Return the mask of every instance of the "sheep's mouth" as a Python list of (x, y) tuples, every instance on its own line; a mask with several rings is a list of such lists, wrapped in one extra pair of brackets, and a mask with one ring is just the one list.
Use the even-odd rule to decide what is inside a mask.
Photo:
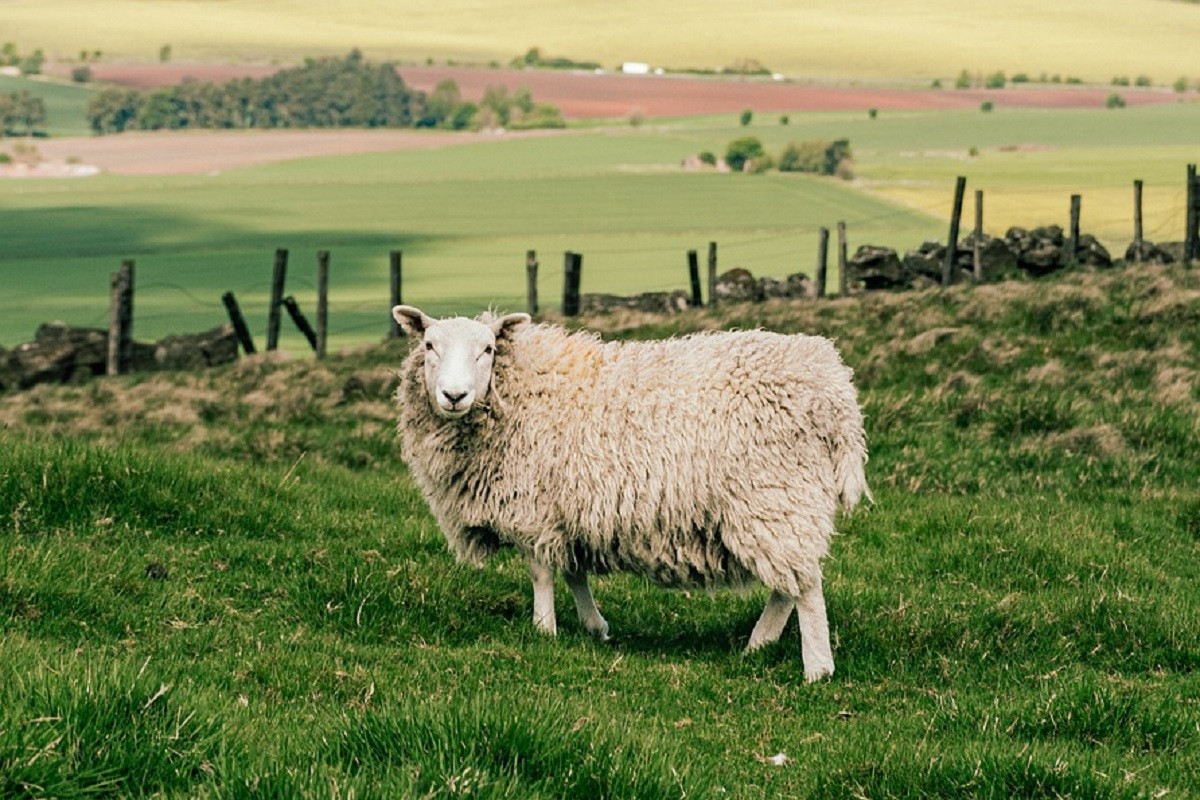
[(463, 404), (445, 405), (439, 403), (436, 407), (437, 413), (444, 418), (451, 419), (459, 419), (465, 416), (471, 409), (472, 405), (464, 403)]

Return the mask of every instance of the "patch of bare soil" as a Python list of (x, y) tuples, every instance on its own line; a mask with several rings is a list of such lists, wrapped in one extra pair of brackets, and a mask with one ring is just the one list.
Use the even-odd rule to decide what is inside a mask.
[[(400, 74), (414, 88), (430, 92), (441, 80), (456, 80), (465, 98), (478, 100), (488, 86), (528, 87), (536, 101), (556, 104), (567, 118), (624, 118), (636, 114), (649, 118), (739, 112), (748, 108), (760, 112), (784, 111), (977, 109), (985, 99), (1005, 108), (1104, 108), (1112, 87), (1026, 85), (1001, 89), (925, 89), (815, 84), (757, 78), (703, 77), (680, 75), (631, 75), (577, 71), (500, 69), (457, 67), (400, 66)], [(93, 64), (93, 80), (145, 89), (176, 84), (188, 77), (218, 83), (241, 77), (263, 78), (281, 68), (268, 65), (146, 63), (142, 64)], [(1166, 89), (1129, 88), (1121, 92), (1128, 105), (1177, 102), (1182, 96)], [(69, 75), (69, 66), (55, 67), (65, 76)]]
[[(113, 174), (135, 175), (168, 174), (204, 174), (269, 162), (319, 156), (379, 152), (438, 147), (487, 141), (501, 135), (511, 138), (553, 135), (552, 131), (511, 132), (503, 134), (392, 130), (351, 130), (261, 131), (201, 131), (133, 132), (107, 136), (54, 138), (39, 141), (38, 148), (42, 158), (41, 171), (54, 172), (57, 165), (75, 164), (78, 174), (94, 174), (96, 169)], [(86, 165), (95, 168), (89, 171), (81, 168)]]

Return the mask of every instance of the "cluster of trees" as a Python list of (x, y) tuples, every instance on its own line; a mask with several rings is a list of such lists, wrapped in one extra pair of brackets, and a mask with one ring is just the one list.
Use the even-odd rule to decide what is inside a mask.
[(93, 95), (86, 112), (92, 129), (98, 133), (121, 132), (128, 129), (344, 127), (404, 127), (412, 124), (421, 98), (404, 84), (393, 64), (372, 65), (365, 62), (358, 50), (343, 58), (310, 59), (301, 67), (283, 70), (264, 79), (239, 78), (220, 84), (187, 79), (178, 85), (147, 92), (125, 89), (108, 89)]
[(0, 66), (17, 67), (21, 73), (26, 75), (39, 74), (42, 69), (44, 61), (44, 54), (42, 50), (38, 49), (28, 55), (21, 55), (14, 43), (6, 42), (0, 49)]
[(463, 100), (458, 86), (454, 80), (443, 80), (425, 97), (421, 113), (415, 124), (419, 127), (430, 127), (457, 130), (485, 128), (529, 129), (534, 128), (560, 128), (566, 126), (560, 111), (555, 105), (535, 103), (528, 87), (522, 86), (511, 92), (504, 86), (489, 86), (478, 103)]
[(8, 94), (0, 94), (0, 135), (9, 136), (33, 136), (43, 129), (46, 123), (46, 107), (42, 98), (34, 96), (29, 91), (21, 91)]
[[(730, 170), (737, 172), (763, 172), (774, 168), (786, 172), (800, 172), (849, 178), (852, 155), (849, 139), (827, 140), (814, 140), (788, 144), (777, 160), (768, 154), (761, 141), (755, 137), (741, 137), (730, 142), (726, 148), (725, 161)], [(716, 157), (710, 152), (700, 153), (700, 160), (705, 163), (716, 164)]]
[(87, 117), (95, 133), (117, 133), (134, 128), (147, 130), (197, 128), (431, 127), (464, 129), (493, 124), (530, 127), (563, 124), (556, 107), (535, 105), (527, 90), (510, 95), (506, 90), (491, 90), (479, 104), (462, 101), (457, 85), (447, 80), (427, 96), (406, 86), (393, 63), (369, 64), (356, 49), (344, 58), (309, 59), (302, 67), (283, 70), (264, 79), (239, 78), (220, 84), (191, 80), (150, 92), (113, 88), (96, 93), (88, 104)]

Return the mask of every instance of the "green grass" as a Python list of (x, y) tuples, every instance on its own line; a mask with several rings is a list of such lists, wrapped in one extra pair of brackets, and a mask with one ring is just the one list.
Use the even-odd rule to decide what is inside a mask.
[[(277, 58), (290, 60), (362, 47), (369, 54), (414, 61), (451, 59), (506, 63), (535, 45), (546, 55), (598, 61), (611, 69), (626, 61), (646, 61), (662, 67), (722, 68), (750, 58), (787, 75), (895, 80), (896, 76), (951, 79), (964, 69), (985, 74), (998, 70), (1038, 77), (1042, 72), (1106, 82), (1116, 75), (1148, 75), (1160, 85), (1170, 85), (1191, 62), (1198, 11), (1195, 5), (1157, 0), (1072, 0), (1049, 5), (1023, 0), (1000, 5), (968, 6), (948, 0), (929, 0), (888, 8), (867, 0), (838, 3), (747, 3), (736, 8), (717, 0), (660, 2), (651, 7), (629, 0), (603, 4), (515, 2), (502, 8), (475, 0), (409, 2), (402, 13), (383, 0), (333, 6), (302, 0), (226, 0), (219, 4), (194, 0), (109, 0), (101, 10), (86, 0), (9, 0), (0, 6), (0, 29), (27, 50), (37, 47), (70, 58), (85, 50), (146, 60), (156, 59), (161, 46), (171, 44), (174, 58), (212, 60)], [(1129, 46), (1131, 42), (1154, 42), (1152, 47)]]
[[(625, 575), (598, 579), (594, 589), (617, 639), (597, 644), (575, 622), (567, 587), (559, 585), (560, 637), (550, 641), (533, 631), (529, 579), (519, 558), (502, 557), (481, 571), (455, 564), (396, 454), (391, 400), (402, 342), (323, 362), (256, 359), (213, 371), (107, 379), (76, 387), (45, 387), (0, 398), (0, 793), (13, 796), (314, 797), (476, 796), (485, 797), (1195, 797), (1200, 783), (1200, 648), (1200, 496), (1196, 489), (1200, 272), (1177, 268), (1073, 273), (1048, 280), (693, 312), (621, 334), (647, 338), (717, 325), (817, 332), (835, 337), (857, 376), (871, 440), (874, 506), (845, 520), (824, 571), (838, 669), (832, 681), (806, 685), (794, 628), (765, 653), (740, 654), (765, 594), (664, 592)], [(762, 762), (779, 752), (794, 760), (783, 767)]]

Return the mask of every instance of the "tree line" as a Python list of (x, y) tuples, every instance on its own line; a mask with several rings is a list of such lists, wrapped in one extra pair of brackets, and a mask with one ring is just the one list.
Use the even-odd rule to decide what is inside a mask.
[(88, 104), (87, 115), (92, 130), (98, 134), (117, 133), (133, 129), (152, 130), (194, 128), (212, 129), (365, 127), (372, 128), (433, 127), (467, 129), (483, 126), (546, 127), (563, 125), (557, 107), (534, 104), (526, 89), (510, 95), (506, 89), (489, 89), (479, 104), (463, 100), (454, 81), (443, 82), (429, 95), (406, 86), (394, 63), (370, 64), (356, 49), (346, 56), (306, 60), (303, 66), (286, 69), (262, 79), (238, 78), (219, 84), (189, 78), (177, 85), (145, 92), (133, 89), (111, 88), (96, 93)]

